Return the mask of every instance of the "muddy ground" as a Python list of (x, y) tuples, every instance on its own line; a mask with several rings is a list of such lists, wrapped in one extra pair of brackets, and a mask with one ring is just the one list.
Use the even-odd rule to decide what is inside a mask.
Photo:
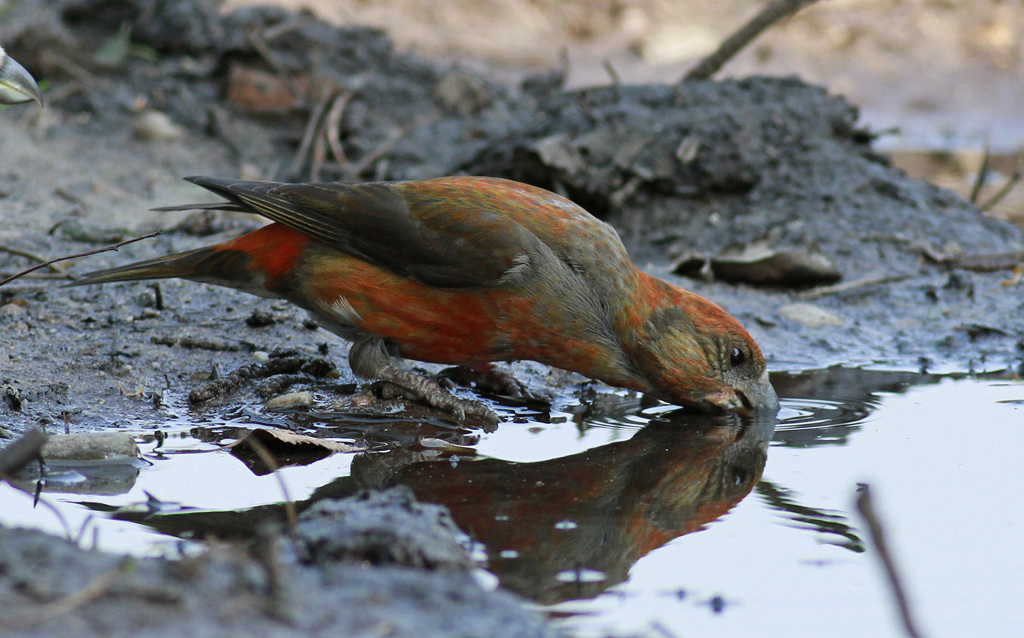
[[(417, 179), (460, 172), (516, 178), (563, 192), (616, 225), (642, 267), (721, 303), (752, 331), (774, 370), (801, 370), (838, 364), (959, 370), (1019, 367), (1024, 346), (1024, 298), (1012, 268), (1022, 262), (1022, 231), (982, 213), (959, 196), (905, 176), (872, 148), (873, 133), (859, 125), (856, 106), (794, 78), (762, 78), (564, 91), (558, 73), (534, 76), (515, 86), (496, 85), (484, 75), (395, 52), (386, 35), (368, 28), (339, 28), (281, 9), (250, 7), (223, 15), (212, 0), (139, 1), (66, 0), (13, 6), (0, 25), (0, 43), (45, 84), (47, 108), (7, 108), (0, 115), (0, 246), (49, 258), (93, 249), (157, 228), (168, 231), (153, 239), (63, 265), (69, 275), (211, 243), (259, 223), (250, 219), (146, 212), (153, 207), (209, 199), (179, 178), (197, 174), (272, 179)], [(204, 285), (172, 281), (67, 289), (62, 273), (22, 279), (0, 289), (0, 381), (11, 398), (0, 404), (0, 436), (11, 437), (33, 424), (55, 432), (145, 426), (259, 405), (253, 381), (207, 405), (189, 406), (188, 392), (245, 365), (289, 357), (326, 356), (337, 364), (338, 379), (293, 376), (289, 381), (316, 387), (318, 407), (380, 412), (393, 406), (354, 406), (355, 379), (346, 367), (345, 345), (287, 306)], [(443, 617), (492, 624), (438, 628), (435, 635), (542, 635), (549, 630), (501, 593), (487, 594), (461, 568), (451, 596), (435, 588), (436, 573), (396, 567), (392, 572), (348, 566), (382, 580), (381, 606), (415, 600), (427, 590), (447, 600)], [(27, 580), (0, 569), (3, 600), (30, 608), (84, 586), (118, 562), (3, 529), (4, 565), (26, 564), (41, 543), (37, 573)], [(723, 281), (722, 260), (700, 265), (730, 245), (758, 242), (816, 265), (820, 282), (756, 284), (748, 273), (743, 282)], [(140, 587), (78, 611), (82, 635), (135, 631), (101, 622), (105, 614), (169, 602), (148, 585), (176, 567), (146, 560), (134, 569)], [(249, 588), (266, 597), (268, 585), (238, 584), (217, 567), (171, 606), (199, 618), (193, 636), (226, 622), (224, 608), (190, 601), (205, 587)], [(581, 379), (531, 364), (515, 364), (516, 374), (539, 396), (584, 397)], [(228, 627), (285, 636), (311, 627), (272, 621), (248, 597)], [(324, 142), (298, 152), (311, 113), (335, 109), (340, 158)], [(419, 634), (436, 606), (382, 609), (391, 635)], [(315, 570), (285, 556), (292, 579), (325, 579), (325, 606), (356, 580)], [(60, 587), (32, 585), (54, 560), (81, 570)], [(14, 272), (32, 265), (32, 258), (0, 250), (0, 272)], [(157, 611), (146, 636), (170, 633)], [(348, 635), (383, 630), (371, 618)], [(486, 599), (475, 615), (459, 609)], [(689, 278), (669, 272), (685, 261)], [(45, 634), (56, 626), (43, 623), (30, 630)]]

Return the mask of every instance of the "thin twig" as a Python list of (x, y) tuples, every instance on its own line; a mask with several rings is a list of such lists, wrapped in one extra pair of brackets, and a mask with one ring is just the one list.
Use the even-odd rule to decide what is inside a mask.
[(327, 157), (327, 142), (325, 126), (321, 125), (315, 137), (310, 158), (309, 182), (320, 182), (320, 174)]
[[(45, 261), (45, 258), (31, 252), (11, 247), (0, 245), (0, 252), (6, 252), (6, 253), (31, 259), (40, 262)], [(63, 275), (67, 274), (63, 268), (51, 264), (48, 267), (56, 273)]]
[(920, 638), (921, 634), (917, 629), (912, 616), (908, 599), (899, 577), (894, 560), (888, 547), (883, 527), (873, 507), (869, 484), (858, 484), (858, 490), (859, 494), (856, 501), (856, 507), (867, 524), (872, 542), (881, 559), (900, 613), (905, 632), (911, 638)]
[(289, 529), (289, 535), (294, 538), (297, 534), (297, 511), (286, 484), (280, 471), (280, 466), (275, 457), (265, 445), (252, 436), (247, 436), (244, 440), (256, 453), (267, 467), (271, 470), (279, 484), (283, 497), (285, 501), (284, 505)]
[[(26, 279), (43, 280), (64, 280), (73, 279), (70, 274), (65, 272), (61, 274), (51, 273), (43, 273), (22, 275), (22, 277)], [(0, 273), (0, 277), (6, 277), (13, 273), (6, 271)]]
[(350, 169), (349, 173), (352, 177), (356, 178), (364, 171), (380, 158), (388, 153), (415, 129), (415, 125), (410, 125), (394, 133), (378, 147), (365, 155)]
[(52, 50), (43, 49), (41, 56), (43, 66), (48, 67), (54, 67), (72, 77), (79, 82), (82, 87), (96, 87), (103, 82), (95, 75), (82, 66), (73, 61), (69, 58)]
[(987, 179), (988, 170), (991, 156), (989, 144), (986, 142), (983, 152), (982, 162), (975, 179), (969, 199), (971, 203), (976, 205), (982, 189)]
[(603, 61), (603, 66), (612, 81), (613, 85), (617, 86), (621, 83), (619, 74), (618, 73), (610, 60), (606, 58)]
[(616, 101), (621, 99), (620, 87), (621, 85), (620, 78), (616, 70), (609, 59), (603, 59), (603, 66), (612, 81), (612, 87)]
[(254, 558), (263, 568), (266, 577), (269, 609), (269, 616), (286, 623), (293, 623), (295, 619), (291, 603), (291, 590), (288, 570), (281, 559), (279, 548), (279, 525), (266, 521), (257, 526), (255, 537)]
[(988, 212), (993, 208), (1012, 191), (1015, 186), (1021, 181), (1022, 175), (1021, 170), (1015, 170), (1003, 186), (991, 197), (984, 203), (980, 205), (980, 210)]
[(58, 262), (79, 258), (109, 251), (115, 251), (124, 246), (133, 243), (157, 236), (163, 233), (161, 229), (139, 237), (123, 241), (113, 245), (61, 257), (40, 264), (10, 276), (0, 281), (0, 287), (8, 283), (35, 271)]
[(344, 152), (340, 139), (340, 125), (344, 110), (351, 98), (355, 95), (355, 91), (342, 91), (335, 98), (326, 116), (326, 124), (325, 131), (326, 139), (332, 154), (343, 171), (350, 163)]
[(556, 72), (560, 76), (558, 85), (555, 89), (563, 89), (571, 71), (569, 54), (567, 46), (563, 45), (560, 49), (559, 54), (559, 66)]
[(676, 634), (670, 630), (663, 624), (657, 620), (653, 620), (650, 624), (651, 628), (658, 632), (659, 634), (665, 638), (678, 638)]
[(294, 157), (290, 171), (292, 177), (300, 174), (315, 138), (320, 129), (324, 112), (331, 98), (332, 92), (326, 88), (321, 91), (321, 95), (314, 105), (306, 126), (298, 149)]
[(302, 28), (305, 23), (301, 15), (289, 19), (274, 26), (264, 28), (262, 32), (262, 37), (266, 43), (274, 40), (286, 33)]
[(13, 474), (29, 463), (39, 458), (43, 446), (47, 438), (46, 434), (40, 429), (34, 427), (26, 432), (20, 437), (0, 450), (0, 474)]
[[(13, 477), (0, 471), (0, 480), (5, 481), (10, 487), (27, 495), (36, 503), (41, 504), (53, 513), (63, 528), (65, 533), (65, 537), (70, 543), (74, 539), (70, 526), (60, 510), (46, 499), (38, 497), (39, 495), (15, 483)], [(41, 488), (42, 477), (37, 484), (37, 488)]]
[(892, 283), (902, 281), (911, 278), (913, 275), (905, 274), (903, 275), (894, 275), (875, 277), (869, 277), (861, 279), (828, 286), (819, 287), (799, 294), (799, 297), (805, 299), (812, 299), (821, 297), (826, 295), (839, 293), (862, 287)]
[(76, 80), (71, 80), (58, 85), (51, 88), (46, 91), (46, 99), (47, 105), (52, 105), (60, 103), (69, 97), (79, 92), (83, 92), (84, 90), (82, 81)]
[(1001, 270), (1011, 269), (1024, 263), (1024, 251), (1012, 251), (1005, 253), (990, 254), (954, 255), (943, 259), (939, 263), (947, 268), (969, 270), (977, 272), (990, 272)]
[[(83, 537), (86, 532), (89, 525), (91, 523), (95, 520), (93, 515), (89, 514), (85, 520), (84, 520), (79, 528), (79, 530), (75, 537), (72, 541), (74, 545), (81, 547), (81, 542)], [(96, 527), (94, 524), (93, 528), (95, 531)]]
[(247, 41), (249, 44), (271, 68), (275, 74), (287, 87), (294, 97), (299, 97), (302, 93), (301, 88), (288, 71), (284, 64), (279, 61), (264, 39), (262, 34), (257, 29), (252, 29), (247, 32)]
[(699, 80), (708, 79), (716, 73), (741, 50), (760, 34), (777, 22), (813, 3), (817, 0), (775, 0), (734, 33), (724, 40), (716, 51), (703, 59), (683, 77), (682, 81)]

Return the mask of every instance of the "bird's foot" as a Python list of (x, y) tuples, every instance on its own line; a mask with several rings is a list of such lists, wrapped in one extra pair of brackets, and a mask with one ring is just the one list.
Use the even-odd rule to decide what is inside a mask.
[(528, 399), (532, 397), (527, 387), (509, 372), (499, 369), (492, 364), (483, 364), (474, 366), (455, 366), (442, 370), (439, 377), (464, 386), (475, 386), (478, 390), (504, 396)]
[(390, 364), (378, 376), (386, 382), (377, 388), (377, 392), (384, 398), (401, 398), (421, 402), (454, 415), (458, 421), (482, 422), (485, 431), (493, 431), (500, 420), (495, 412), (479, 401), (462, 399), (456, 397), (433, 380)]

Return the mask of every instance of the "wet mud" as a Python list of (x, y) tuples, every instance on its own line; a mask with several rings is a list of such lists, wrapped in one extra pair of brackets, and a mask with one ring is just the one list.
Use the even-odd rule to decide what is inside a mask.
[[(471, 564), (468, 553), (455, 539), (463, 536), (438, 507), (415, 504), (407, 491), (370, 494), (354, 503), (337, 502), (333, 528), (326, 530), (322, 510), (309, 510), (299, 524), (299, 544), (284, 543), (277, 531), (259, 532), (251, 543), (218, 546), (198, 557), (184, 557), (178, 560), (124, 558), (84, 550), (72, 543), (25, 530), (0, 528), (0, 560), (4, 573), (0, 594), (4, 607), (1, 626), (9, 636), (219, 636), (249, 632), (266, 636), (484, 636), (554, 636), (539, 613), (527, 611), (518, 598), (506, 592), (486, 590), (466, 567)], [(55, 614), (53, 603), (84, 592), (86, 598)]]
[[(48, 107), (0, 110), (0, 244), (20, 252), (0, 251), (0, 272), (16, 272), (34, 263), (25, 253), (53, 257), (89, 250), (159, 227), (167, 232), (154, 239), (75, 261), (65, 271), (79, 273), (213, 243), (259, 224), (251, 219), (146, 212), (152, 207), (196, 200), (182, 176), (198, 174), (284, 180), (402, 180), (468, 172), (514, 178), (562, 192), (616, 225), (640, 266), (721, 304), (750, 329), (776, 372), (868, 363), (903, 369), (998, 369), (1020, 366), (1024, 341), (1024, 298), (1013, 271), (1024, 249), (1021, 229), (985, 215), (953, 193), (907, 177), (871, 147), (875, 134), (859, 125), (854, 104), (791, 77), (563, 90), (558, 73), (532, 77), (510, 88), (478, 74), (396, 52), (384, 34), (367, 28), (335, 28), (304, 14), (257, 6), (222, 15), (210, 0), (115, 2), (64, 0), (15, 6), (0, 25), (0, 43), (45, 84)], [(420, 437), (381, 418), (418, 423), (449, 445), (471, 444), (474, 435), (426, 409), (361, 394), (345, 360), (345, 345), (310, 322), (296, 308), (209, 286), (175, 281), (66, 290), (65, 272), (47, 272), (47, 279), (21, 279), (0, 289), (0, 437), (11, 438), (33, 425), (55, 433), (116, 428), (142, 429), (179, 419), (246, 417), (251, 422), (303, 428), (320, 412), (345, 415), (332, 433), (393, 450), (414, 446)], [(434, 558), (442, 540), (417, 539), (429, 552), (397, 551), (413, 565), (365, 567), (352, 547), (320, 552), (315, 566), (283, 551), (277, 558), (212, 554), (193, 563), (137, 559), (129, 568), (117, 557), (88, 553), (33, 533), (2, 529), (1, 599), (32, 614), (66, 594), (102, 586), (74, 634), (128, 634), (136, 619), (149, 635), (222, 635), (223, 630), (317, 634), (320, 620), (352, 635), (547, 635), (551, 630), (505, 592), (487, 592), (472, 579), (467, 558)], [(824, 257), (840, 275), (839, 283), (798, 288), (717, 280), (700, 267), (687, 278), (671, 272), (684, 259), (708, 260), (726, 248), (753, 244)], [(495, 399), (508, 417), (553, 402), (598, 412), (621, 397), (580, 377), (523, 361), (509, 367), (537, 400)], [(356, 488), (394, 486), (421, 469), (369, 455), (339, 495), (351, 498)], [(730, 452), (725, 445), (710, 457), (739, 458), (745, 474), (713, 501), (725, 509), (753, 487), (764, 461), (757, 444)], [(708, 515), (665, 485), (668, 501), (655, 513), (673, 523), (648, 533), (659, 538), (683, 533)], [(595, 532), (621, 540), (606, 569), (622, 579), (630, 556), (650, 545), (620, 532), (628, 522), (608, 520)], [(277, 568), (309, 614), (283, 623), (267, 610)], [(303, 141), (312, 113), (335, 108), (339, 151)], [(262, 401), (296, 389), (313, 393), (309, 411), (274, 412)], [(401, 499), (394, 505), (450, 541), (458, 536), (453, 526)], [(643, 448), (608, 458), (657, 456), (657, 427), (628, 443)], [(423, 483), (425, 501), (462, 490), (442, 474)], [(298, 361), (279, 382), (244, 374), (287, 359)], [(480, 480), (515, 484), (496, 461), (474, 465)], [(510, 579), (509, 589), (534, 595), (539, 573), (527, 571)], [(35, 618), (23, 635), (59, 635), (58, 626)], [(627, 501), (634, 467), (610, 470)], [(69, 576), (59, 584), (45, 579), (58, 563)], [(190, 392), (217, 387), (203, 402), (189, 401)], [(319, 358), (335, 361), (338, 370), (305, 366)], [(459, 503), (443, 500), (461, 527)], [(582, 465), (604, 468), (597, 450)], [(378, 556), (400, 545), (381, 539)], [(111, 620), (128, 611), (139, 616), (121, 624)], [(552, 590), (537, 595), (551, 601), (565, 594)], [(441, 368), (412, 363), (431, 374)]]

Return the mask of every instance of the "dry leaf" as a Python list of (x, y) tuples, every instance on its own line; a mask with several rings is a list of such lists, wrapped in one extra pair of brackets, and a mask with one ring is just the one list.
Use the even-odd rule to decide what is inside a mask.
[(339, 441), (298, 434), (285, 429), (259, 428), (251, 431), (234, 443), (228, 446), (232, 455), (241, 460), (258, 476), (271, 472), (274, 468), (268, 466), (257, 450), (262, 448), (273, 457), (278, 467), (302, 465), (307, 465), (337, 453), (360, 452), (363, 448)]

